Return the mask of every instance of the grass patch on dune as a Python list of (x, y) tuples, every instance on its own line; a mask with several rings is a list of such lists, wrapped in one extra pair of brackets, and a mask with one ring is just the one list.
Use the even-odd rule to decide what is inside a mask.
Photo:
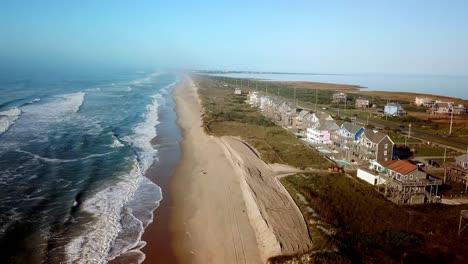
[[(468, 241), (468, 235), (458, 237), (458, 218), (461, 209), (468, 209), (468, 205), (458, 206), (449, 206), (441, 204), (437, 204), (414, 206), (398, 206), (385, 199), (370, 186), (354, 178), (339, 174), (314, 174), (308, 173), (289, 176), (282, 179), (282, 183), (288, 190), (296, 201), (308, 223), (312, 238), (317, 235), (317, 225), (321, 225), (325, 228), (334, 232), (324, 233), (323, 228), (319, 228), (318, 232), (328, 237), (328, 241), (334, 241), (341, 254), (335, 253), (336, 262), (342, 263), (346, 259), (352, 262), (383, 263), (396, 263), (402, 260), (406, 263), (412, 263), (415, 257), (423, 263), (441, 263), (459, 261), (468, 257), (468, 253), (464, 246)], [(317, 224), (317, 219), (322, 219), (325, 223)], [(323, 240), (319, 240), (319, 245), (327, 245)], [(306, 204), (297, 197), (305, 197)], [(309, 212), (308, 206), (314, 209), (314, 213)]]

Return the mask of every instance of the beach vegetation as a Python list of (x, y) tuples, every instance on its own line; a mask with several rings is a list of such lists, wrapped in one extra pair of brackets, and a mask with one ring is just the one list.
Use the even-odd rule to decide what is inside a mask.
[(336, 262), (332, 261), (327, 263), (340, 263), (343, 258), (347, 259), (354, 263), (413, 263), (416, 259), (417, 263), (451, 263), (468, 258), (468, 252), (464, 246), (468, 241), (468, 236), (458, 236), (458, 219), (461, 209), (468, 209), (468, 205), (451, 206), (442, 204), (435, 204), (411, 206), (399, 206), (384, 198), (369, 185), (352, 176), (341, 174), (328, 174), (308, 173), (285, 177), (281, 181), (296, 201), (308, 223), (311, 235), (314, 239), (313, 223), (317, 225), (316, 218), (298, 197), (304, 197), (306, 201), (325, 224), (320, 225), (329, 225), (337, 232), (328, 232), (328, 239), (339, 251), (340, 261)]

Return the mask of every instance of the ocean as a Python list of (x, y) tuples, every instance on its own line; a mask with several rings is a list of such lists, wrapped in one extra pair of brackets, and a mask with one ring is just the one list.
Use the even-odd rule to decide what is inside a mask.
[(238, 73), (229, 73), (227, 74), (210, 74), (216, 76), (223, 76), (237, 78), (251, 78), (263, 80), (282, 81), (303, 81), (342, 84), (357, 85), (367, 88), (365, 90), (373, 91), (408, 92), (439, 95), (465, 99), (468, 99), (468, 76), (431, 75), (413, 75), (391, 74), (260, 74)]
[[(81, 75), (67, 74), (56, 76), (20, 74), (0, 75), (0, 263), (105, 263), (126, 252), (139, 253), (140, 262), (145, 256), (139, 251), (145, 244), (141, 239), (144, 229), (153, 219), (153, 212), (158, 206), (162, 198), (161, 188), (145, 176), (148, 169), (157, 163), (160, 149), (155, 139), (158, 135), (158, 129), (164, 128), (165, 123), (160, 123), (159, 115), (160, 111), (173, 112), (172, 90), (180, 78), (175, 74), (163, 72), (124, 72), (126, 73)], [(173, 113), (164, 119), (168, 127), (175, 127), (176, 117)]]

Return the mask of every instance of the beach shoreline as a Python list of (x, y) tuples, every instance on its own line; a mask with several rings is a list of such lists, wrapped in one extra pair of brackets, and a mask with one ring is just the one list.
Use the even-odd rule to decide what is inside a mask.
[(155, 210), (155, 221), (146, 229), (143, 239), (149, 244), (142, 250), (146, 255), (145, 263), (266, 263), (270, 257), (308, 252), (312, 244), (302, 215), (287, 191), (282, 186), (276, 178), (280, 175), (296, 173), (301, 170), (284, 165), (274, 165), (265, 163), (254, 149), (241, 139), (227, 136), (219, 137), (208, 135), (205, 131), (202, 120), (203, 108), (196, 87), (190, 78), (185, 76), (175, 88), (173, 94), (177, 116), (177, 124), (182, 134), (180, 142), (180, 158), (173, 174), (166, 178), (166, 183), (157, 183), (163, 188), (164, 197), (160, 207)]

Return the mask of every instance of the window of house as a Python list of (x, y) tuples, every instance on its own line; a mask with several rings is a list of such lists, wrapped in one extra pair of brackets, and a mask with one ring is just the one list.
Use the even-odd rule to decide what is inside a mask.
[(389, 160), (387, 159), (389, 158), (385, 158), (385, 161)]
[(385, 144), (384, 147), (386, 150), (388, 148), (388, 144)]
[(413, 175), (410, 175), (409, 178), (411, 181), (413, 179)]
[(384, 153), (385, 157), (387, 155), (387, 151), (385, 149)]

